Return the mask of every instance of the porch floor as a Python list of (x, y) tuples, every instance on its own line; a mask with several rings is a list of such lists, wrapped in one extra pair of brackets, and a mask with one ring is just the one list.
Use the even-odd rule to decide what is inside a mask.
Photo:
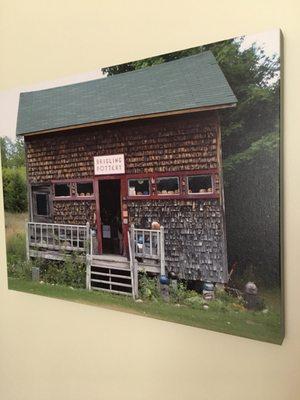
[(119, 262), (126, 262), (128, 261), (127, 257), (121, 256), (122, 255), (110, 254), (104, 254), (100, 255), (93, 255), (92, 258), (94, 260), (108, 261)]

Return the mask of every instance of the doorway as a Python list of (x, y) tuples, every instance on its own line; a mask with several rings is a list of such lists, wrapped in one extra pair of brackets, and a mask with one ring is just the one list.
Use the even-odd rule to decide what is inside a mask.
[(122, 230), (121, 207), (121, 184), (120, 179), (112, 179), (106, 180), (99, 180), (100, 217), (101, 223), (101, 229), (102, 251), (105, 254), (114, 254), (123, 255), (123, 239)]

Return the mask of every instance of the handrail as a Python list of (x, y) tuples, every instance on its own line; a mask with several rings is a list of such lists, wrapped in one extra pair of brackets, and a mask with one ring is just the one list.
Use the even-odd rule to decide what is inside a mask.
[(135, 231), (151, 232), (161, 232), (161, 229), (156, 230), (154, 229), (146, 229), (138, 228), (134, 228)]
[(87, 228), (87, 225), (68, 224), (51, 223), (41, 222), (36, 222), (30, 221), (26, 223), (28, 224), (37, 225), (45, 225), (50, 226), (55, 225), (53, 226), (68, 227), (72, 227)]

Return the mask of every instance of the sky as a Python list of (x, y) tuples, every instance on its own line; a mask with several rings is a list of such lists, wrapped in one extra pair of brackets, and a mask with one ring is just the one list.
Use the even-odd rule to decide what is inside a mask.
[(256, 43), (260, 48), (261, 46), (264, 50), (266, 55), (270, 57), (274, 54), (279, 55), (280, 50), (279, 31), (278, 29), (273, 29), (275, 30), (272, 30), (257, 34), (247, 35), (244, 40), (241, 47), (242, 49), (246, 49), (252, 46), (253, 43)]
[[(90, 71), (83, 73), (59, 78), (55, 80), (43, 82), (29, 86), (14, 88), (0, 92), (0, 136), (6, 136), (14, 140), (16, 136), (15, 134), (17, 117), (19, 96), (20, 92), (39, 90), (81, 82), (96, 79), (103, 77), (101, 70), (101, 65), (99, 69)], [(254, 43), (265, 50), (265, 54), (270, 57), (274, 54), (279, 54), (279, 32), (278, 28), (273, 30), (245, 36), (244, 42), (241, 47), (244, 49), (251, 47)]]

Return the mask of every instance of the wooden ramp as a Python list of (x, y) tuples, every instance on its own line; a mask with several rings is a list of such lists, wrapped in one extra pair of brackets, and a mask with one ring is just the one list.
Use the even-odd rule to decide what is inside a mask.
[(126, 257), (111, 255), (94, 255), (91, 257), (90, 268), (90, 289), (104, 291), (132, 296), (133, 286), (133, 279), (132, 272), (130, 268), (130, 264)]

